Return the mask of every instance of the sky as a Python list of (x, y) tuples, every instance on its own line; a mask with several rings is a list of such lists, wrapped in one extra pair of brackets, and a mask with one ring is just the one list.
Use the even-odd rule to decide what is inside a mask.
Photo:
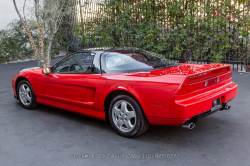
[[(14, 7), (13, 0), (0, 0), (0, 30), (5, 29), (7, 25), (15, 19), (19, 19), (19, 18)], [(22, 7), (21, 0), (17, 0), (17, 4), (20, 8), (21, 5)]]

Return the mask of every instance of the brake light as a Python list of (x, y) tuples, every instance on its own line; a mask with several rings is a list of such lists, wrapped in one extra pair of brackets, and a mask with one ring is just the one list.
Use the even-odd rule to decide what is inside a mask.
[(232, 69), (230, 65), (227, 69), (228, 72), (230, 72), (231, 76), (232, 79)]
[(187, 78), (186, 79), (182, 85), (180, 90), (179, 93), (180, 95), (188, 93), (189, 80), (191, 79)]
[[(231, 67), (227, 67), (229, 68), (223, 68), (225, 69), (224, 71), (226, 72), (222, 72), (222, 74), (211, 76), (210, 74), (212, 73), (207, 73), (207, 75), (203, 74), (201, 78), (200, 76), (201, 74), (197, 75), (199, 76), (194, 75), (190, 77), (190, 76), (186, 78), (186, 79), (183, 83), (180, 89), (178, 94), (181, 95), (187, 94), (192, 92), (196, 91), (209, 87), (219, 84), (223, 82), (227, 82), (231, 81), (231, 76), (232, 72), (230, 71), (232, 70)], [(201, 79), (197, 79), (198, 76)], [(195, 82), (194, 80), (195, 78)]]
[(196, 82), (202, 80), (203, 80), (214, 77), (215, 76), (221, 75), (229, 72), (227, 71), (229, 70), (228, 67), (223, 67), (225, 68), (222, 68), (214, 70), (204, 72), (194, 75), (190, 76), (190, 83)]

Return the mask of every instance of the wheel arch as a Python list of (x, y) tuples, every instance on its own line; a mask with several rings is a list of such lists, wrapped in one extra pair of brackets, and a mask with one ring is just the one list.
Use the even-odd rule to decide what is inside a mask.
[[(105, 118), (108, 122), (109, 118), (109, 115), (108, 115), (110, 103), (111, 103), (112, 99), (119, 95), (124, 94), (129, 96), (133, 98), (137, 103), (142, 110), (143, 114), (145, 115), (144, 110), (143, 109), (139, 101), (136, 96), (129, 92), (124, 90), (116, 89), (118, 90), (114, 90), (109, 93), (105, 99), (104, 104)], [(147, 120), (147, 117), (145, 116), (146, 117)]]
[(22, 80), (27, 80), (30, 84), (30, 81), (25, 77), (21, 76), (17, 78), (16, 83), (15, 89), (16, 91), (17, 99), (19, 100), (18, 86), (19, 84)]

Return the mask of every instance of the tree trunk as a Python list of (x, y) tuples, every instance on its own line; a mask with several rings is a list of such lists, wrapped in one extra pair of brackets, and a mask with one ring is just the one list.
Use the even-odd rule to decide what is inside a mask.
[(50, 56), (51, 52), (51, 49), (53, 40), (53, 36), (52, 38), (49, 38), (47, 50), (46, 48), (46, 56), (45, 54), (46, 64), (45, 65), (46, 67), (50, 67), (51, 55)]
[(16, 2), (17, 1), (13, 0), (14, 6), (17, 13), (19, 17), (23, 27), (26, 33), (26, 34), (28, 37), (33, 50), (36, 58), (38, 59), (38, 63), (39, 67), (43, 67), (39, 61), (39, 52), (33, 38), (29, 29), (25, 21), (22, 17), (17, 7)]

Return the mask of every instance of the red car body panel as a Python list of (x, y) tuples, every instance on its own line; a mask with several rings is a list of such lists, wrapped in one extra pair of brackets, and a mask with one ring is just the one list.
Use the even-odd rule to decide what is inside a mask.
[[(148, 72), (142, 72), (115, 74), (52, 74), (46, 75), (42, 73), (42, 69), (36, 69), (24, 71), (16, 75), (13, 79), (14, 96), (18, 96), (16, 92), (17, 87), (16, 83), (19, 78), (26, 78), (32, 85), (37, 102), (43, 104), (71, 111), (105, 120), (104, 102), (109, 94), (117, 90), (126, 92), (130, 94), (137, 100), (144, 112), (149, 122), (154, 125), (180, 125), (192, 118), (194, 116), (210, 110), (214, 99), (220, 98), (221, 103), (225, 103), (234, 98), (237, 94), (237, 85), (231, 81), (231, 69), (230, 65), (222, 64), (210, 64), (206, 65), (194, 64), (182, 64), (179, 66)], [(204, 81), (208, 81), (210, 86), (204, 87)], [(181, 88), (187, 86), (186, 90)], [(186, 92), (186, 94), (181, 93)]]

